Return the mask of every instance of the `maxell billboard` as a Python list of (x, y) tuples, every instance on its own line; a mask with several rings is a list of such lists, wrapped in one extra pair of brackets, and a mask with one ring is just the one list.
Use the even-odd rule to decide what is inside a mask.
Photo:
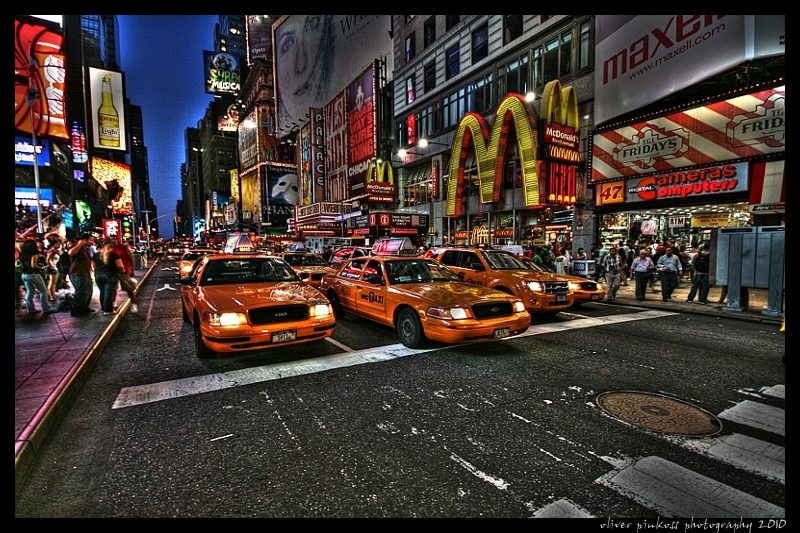
[(630, 112), (725, 70), (745, 60), (745, 28), (743, 15), (598, 15), (596, 19), (595, 100), (595, 123), (600, 124), (622, 114)]

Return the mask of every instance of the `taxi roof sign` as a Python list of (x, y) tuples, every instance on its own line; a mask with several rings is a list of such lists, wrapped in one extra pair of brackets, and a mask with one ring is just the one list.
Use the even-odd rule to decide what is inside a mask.
[(237, 253), (243, 254), (248, 253), (256, 253), (256, 248), (246, 233), (242, 233), (242, 234), (231, 236), (228, 240), (225, 246), (224, 252), (236, 254)]

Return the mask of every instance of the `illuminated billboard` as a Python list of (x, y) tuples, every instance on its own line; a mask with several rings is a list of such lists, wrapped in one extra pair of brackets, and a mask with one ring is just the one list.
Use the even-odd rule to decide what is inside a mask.
[[(15, 139), (15, 165), (22, 165), (33, 166), (34, 162), (34, 148), (29, 138), (17, 136)], [(49, 143), (47, 140), (41, 140), (37, 139), (36, 154), (37, 154), (36, 161), (39, 166), (50, 166)]]
[(91, 100), (89, 116), (93, 127), (93, 146), (100, 149), (118, 151), (127, 151), (127, 144), (124, 100), (125, 101), (123, 76), (121, 72), (89, 67), (90, 100)]
[(272, 60), (272, 25), (275, 20), (275, 16), (265, 15), (245, 15), (248, 52), (248, 64), (252, 65), (256, 59)]
[(108, 191), (111, 196), (110, 203), (114, 214), (127, 215), (132, 215), (132, 187), (130, 165), (119, 163), (96, 157), (92, 157), (90, 162), (92, 175), (104, 189)]
[[(63, 51), (64, 38), (59, 26), (27, 16), (16, 16), (15, 22), (15, 128), (21, 132), (32, 134), (32, 124), (38, 137), (54, 137), (68, 141), (69, 135), (66, 124), (66, 112), (65, 105), (66, 79), (65, 58)], [(30, 111), (33, 104), (33, 115)]]
[(226, 52), (220, 52), (204, 51), (204, 62), (205, 92), (217, 95), (237, 95), (241, 88), (241, 66), (242, 62), (240, 57)]
[(365, 180), (367, 172), (367, 166), (376, 158), (377, 134), (376, 126), (377, 122), (375, 99), (375, 84), (374, 68), (370, 68), (363, 73), (351, 84), (346, 88), (348, 148), (348, 192), (350, 197), (365, 193)]
[(391, 15), (285, 15), (273, 24), (273, 47), (278, 126), (280, 136), (284, 136), (295, 126), (308, 121), (309, 107), (322, 108), (378, 58), (384, 58), (387, 62), (386, 72), (393, 73)]

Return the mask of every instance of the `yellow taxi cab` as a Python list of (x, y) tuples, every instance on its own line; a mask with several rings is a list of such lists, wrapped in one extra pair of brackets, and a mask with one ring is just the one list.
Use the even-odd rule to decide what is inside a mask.
[[(569, 282), (569, 287), (574, 296), (573, 307), (577, 307), (584, 303), (602, 301), (605, 297), (605, 291), (601, 283), (583, 277), (564, 274), (557, 275), (567, 278)], [(520, 258), (521, 261), (532, 270), (547, 273), (551, 272), (547, 268), (533, 260), (528, 258)]]
[(418, 348), (427, 340), (453, 344), (482, 342), (519, 335), (527, 330), (530, 324), (530, 316), (519, 298), (499, 291), (462, 282), (455, 273), (434, 259), (403, 254), (390, 256), (378, 255), (348, 259), (337, 272), (324, 276), (320, 288), (328, 298), (337, 317), (342, 317), (347, 312), (395, 328), (402, 343), (407, 347)]
[(552, 314), (565, 310), (572, 305), (574, 298), (567, 279), (561, 276), (544, 272), (533, 271), (521, 262), (517, 256), (507, 251), (479, 246), (455, 246), (440, 249), (436, 258), (462, 277), (465, 282), (480, 286), (492, 288), (517, 296), (522, 300), (528, 312), (532, 314)]
[(295, 251), (293, 252), (285, 252), (278, 255), (285, 261), (297, 272), (299, 276), (312, 286), (318, 288), (324, 275), (329, 273), (333, 273), (335, 269), (329, 265), (321, 255), (308, 251)]
[(208, 248), (193, 248), (183, 253), (178, 263), (178, 276), (181, 277), (189, 275), (197, 260), (206, 255), (217, 253), (218, 249)]
[(329, 301), (315, 288), (304, 282), (282, 258), (258, 254), (247, 235), (243, 235), (229, 253), (210, 254), (200, 258), (191, 275), (180, 278), (180, 291), (183, 319), (191, 324), (194, 330), (195, 350), (199, 358), (213, 358), (217, 352), (242, 352), (303, 343), (325, 339), (333, 333), (335, 318)]

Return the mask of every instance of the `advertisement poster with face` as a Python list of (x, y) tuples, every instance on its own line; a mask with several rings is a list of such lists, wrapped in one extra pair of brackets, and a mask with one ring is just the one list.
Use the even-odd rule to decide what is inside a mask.
[(308, 121), (309, 107), (322, 108), (379, 57), (387, 61), (387, 72), (393, 72), (392, 54), (391, 15), (285, 15), (273, 24), (273, 38), (278, 126), (281, 136)]

